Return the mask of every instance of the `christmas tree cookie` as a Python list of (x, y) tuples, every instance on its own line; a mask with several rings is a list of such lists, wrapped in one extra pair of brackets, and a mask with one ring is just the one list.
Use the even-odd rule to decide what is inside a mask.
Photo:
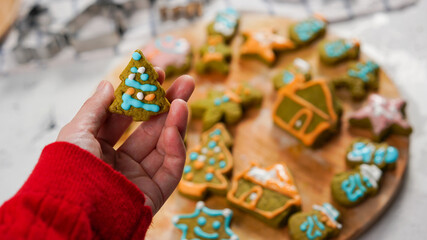
[(378, 167), (383, 170), (388, 169), (394, 169), (398, 158), (399, 154), (398, 150), (394, 147), (390, 146), (386, 143), (374, 143), (367, 139), (357, 139), (348, 147), (346, 157), (346, 161), (349, 166), (353, 168), (361, 164), (374, 164)]
[(305, 82), (294, 82), (280, 89), (275, 103), (273, 109), (273, 120), (277, 125), (298, 139), (307, 146), (314, 147), (318, 147), (324, 143), (334, 134), (339, 130), (340, 122), (340, 118), (342, 111), (341, 107), (336, 98), (333, 92), (329, 87), (325, 80), (318, 79)]
[(300, 58), (296, 58), (290, 66), (289, 66), (273, 77), (272, 82), (273, 80), (274, 88), (277, 90), (293, 82), (294, 81), (298, 81), (302, 82), (309, 81), (311, 78), (310, 64), (304, 60)]
[(377, 94), (371, 94), (366, 105), (357, 111), (350, 115), (350, 125), (358, 127), (371, 129), (374, 141), (381, 141), (390, 134), (408, 135), (413, 131), (406, 119), (404, 110), (406, 105), (405, 101), (401, 99), (389, 99)]
[(335, 209), (330, 203), (325, 203), (321, 206), (317, 205), (313, 205), (313, 210), (305, 213), (306, 212), (297, 213), (291, 216), (289, 220), (289, 232), (292, 240), (324, 240), (331, 239), (337, 236), (340, 232), (342, 228), (342, 224), (339, 222), (340, 216), (339, 211)]
[(278, 227), (285, 225), (289, 216), (300, 209), (301, 203), (301, 199), (290, 172), (284, 164), (276, 164), (266, 168), (262, 168), (254, 164), (248, 169), (233, 178), (231, 188), (227, 195), (227, 200), (234, 206), (252, 215), (271, 226)]
[(206, 44), (201, 47), (200, 52), (200, 58), (196, 65), (196, 71), (200, 74), (215, 72), (223, 74), (227, 74), (229, 70), (229, 64), (231, 60), (231, 52), (232, 54), (231, 48), (224, 43), (223, 37), (219, 35), (209, 36)]
[(168, 36), (160, 37), (149, 43), (143, 50), (146, 57), (153, 65), (162, 68), (165, 72), (167, 77), (175, 75), (180, 75), (188, 71), (191, 67), (192, 55), (190, 44), (185, 38), (179, 38), (169, 35)]
[(343, 206), (350, 207), (356, 206), (364, 201), (369, 197), (376, 194), (379, 188), (379, 182), (382, 176), (382, 171), (375, 165), (363, 164), (356, 168), (356, 169), (341, 173), (335, 175), (332, 180), (331, 187), (332, 196), (336, 202)]
[(204, 202), (201, 201), (197, 202), (195, 211), (193, 213), (185, 215), (178, 215), (173, 217), (172, 221), (175, 226), (182, 231), (182, 235), (180, 239), (183, 240), (191, 239), (193, 240), (197, 239), (206, 240), (218, 239), (219, 240), (239, 240), (238, 236), (234, 234), (230, 227), (233, 212), (228, 208), (220, 210), (211, 209), (205, 206)]
[(214, 127), (202, 134), (201, 145), (191, 149), (187, 153), (187, 158), (183, 173), (183, 177), (178, 186), (178, 191), (183, 195), (192, 199), (200, 200), (204, 198), (208, 192), (221, 195), (225, 195), (229, 185), (226, 177), (232, 169), (233, 165), (233, 161), (232, 156), (228, 148), (231, 144), (231, 136), (222, 124), (217, 124)]
[(349, 69), (345, 75), (339, 78), (333, 80), (334, 87), (344, 87), (348, 89), (351, 93), (352, 97), (356, 100), (360, 100), (366, 97), (368, 91), (376, 91), (379, 86), (379, 80), (378, 76), (379, 72), (379, 66), (372, 61), (368, 61), (364, 62), (360, 62), (352, 64)]
[(288, 39), (280, 35), (278, 35), (274, 29), (263, 29), (259, 30), (249, 30), (242, 32), (245, 40), (240, 49), (241, 55), (245, 57), (254, 57), (264, 62), (269, 65), (271, 65), (275, 62), (276, 58), (276, 53), (282, 51), (294, 49), (295, 47), (294, 43)]
[(140, 50), (136, 50), (132, 55), (132, 59), (120, 75), (119, 77), (122, 81), (115, 91), (115, 101), (110, 105), (109, 110), (113, 113), (122, 114), (133, 117), (134, 121), (147, 121), (151, 116), (160, 114), (169, 110), (170, 105), (169, 101), (165, 98), (165, 92), (157, 80), (158, 79), (158, 75), (154, 68), (146, 59)]
[(359, 55), (360, 45), (359, 41), (354, 39), (350, 40), (342, 39), (327, 41), (322, 42), (319, 47), (320, 60), (324, 63), (332, 65), (338, 63), (342, 61), (353, 59), (358, 59)]
[(320, 15), (316, 15), (308, 19), (301, 21), (291, 25), (289, 29), (289, 37), (296, 45), (301, 46), (309, 44), (316, 40), (324, 35), (326, 31), (326, 27), (327, 23), (325, 18)]
[(214, 21), (212, 22), (208, 25), (207, 30), (209, 36), (214, 35), (219, 35), (223, 37), (225, 41), (225, 42), (229, 42), (235, 35), (237, 31), (240, 15), (235, 9), (231, 8), (226, 8), (225, 10), (221, 11), (219, 11)]
[(202, 99), (194, 102), (190, 105), (192, 116), (203, 120), (203, 129), (208, 129), (214, 125), (214, 124), (222, 121), (230, 125), (237, 123), (243, 117), (243, 110), (260, 105), (262, 98), (261, 92), (247, 84), (242, 83), (235, 88), (224, 91), (214, 91), (216, 90), (209, 91), (206, 99)]

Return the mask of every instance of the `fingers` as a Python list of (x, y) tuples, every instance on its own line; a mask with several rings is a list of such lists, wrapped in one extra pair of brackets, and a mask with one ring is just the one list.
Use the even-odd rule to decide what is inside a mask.
[(84, 104), (76, 115), (69, 124), (68, 126), (75, 129), (77, 131), (86, 131), (96, 136), (99, 130), (105, 121), (107, 117), (108, 113), (108, 108), (114, 99), (114, 91), (112, 86), (110, 82), (103, 80), (98, 86), (96, 91)]
[[(133, 157), (136, 161), (141, 162), (156, 146), (161, 132), (165, 123), (167, 115), (183, 115), (177, 119), (180, 124), (178, 127), (183, 136), (185, 129), (186, 122), (188, 117), (188, 111), (185, 104), (185, 114), (175, 114), (175, 111), (180, 112), (182, 111), (182, 101), (175, 103), (174, 99), (180, 99), (187, 101), (191, 95), (194, 89), (194, 81), (192, 77), (187, 75), (185, 75), (178, 78), (172, 85), (167, 92), (168, 100), (173, 101), (169, 113), (153, 117), (148, 121), (141, 124), (119, 149), (119, 151), (123, 151), (127, 154)], [(181, 122), (185, 119), (184, 123)], [(182, 117), (184, 119), (178, 119)]]
[[(102, 140), (111, 146), (114, 146), (132, 122), (132, 118), (124, 115), (118, 114), (113, 114), (109, 113), (107, 118), (104, 125), (103, 125), (98, 134), (97, 138)], [(155, 69), (158, 74), (158, 80), (160, 84), (163, 84), (165, 77), (165, 72), (161, 68), (155, 67)]]

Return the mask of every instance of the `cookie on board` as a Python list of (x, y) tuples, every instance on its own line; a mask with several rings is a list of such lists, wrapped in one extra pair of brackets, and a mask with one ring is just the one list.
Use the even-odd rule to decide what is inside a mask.
[(158, 81), (158, 75), (152, 65), (144, 56), (140, 50), (136, 50), (132, 55), (132, 59), (120, 75), (121, 82), (115, 91), (115, 99), (109, 108), (110, 112), (127, 115), (132, 117), (134, 121), (147, 121), (151, 116), (160, 114), (169, 110), (170, 104), (165, 96), (165, 92)]
[(278, 92), (278, 96), (273, 107), (273, 117), (274, 123), (302, 142), (305, 145), (311, 147), (318, 147), (323, 144), (333, 135), (338, 132), (340, 125), (340, 120), (342, 109), (337, 99), (325, 80), (319, 79), (306, 82), (294, 82), (282, 88)]
[(292, 177), (287, 167), (283, 164), (276, 164), (266, 168), (262, 168), (253, 163), (249, 168), (233, 178), (231, 188), (227, 195), (227, 199), (234, 207), (241, 209), (268, 224), (275, 227), (280, 227), (286, 225), (289, 216), (295, 212), (300, 210), (301, 204), (301, 199)]
[(374, 141), (381, 141), (386, 138), (390, 134), (397, 134), (406, 136), (411, 135), (412, 129), (407, 120), (405, 114), (405, 110), (406, 102), (403, 100), (398, 98), (394, 99), (389, 99), (377, 94), (371, 94), (369, 97), (365, 106), (350, 115), (350, 125), (357, 127), (371, 129)]
[(324, 35), (326, 31), (327, 21), (322, 15), (316, 14), (314, 16), (302, 21), (292, 24), (289, 28), (289, 37), (296, 45), (301, 46), (307, 45), (313, 42)]
[(144, 47), (143, 52), (145, 56), (152, 64), (154, 66), (162, 68), (165, 71), (166, 77), (181, 75), (185, 73), (190, 69), (191, 65), (192, 57), (192, 53), (190, 44), (187, 39), (173, 36), (168, 34), (167, 36), (159, 37), (154, 40), (148, 44)]
[(309, 63), (304, 60), (300, 58), (296, 58), (291, 65), (274, 76), (272, 80), (273, 82), (274, 88), (277, 90), (295, 81), (306, 82), (304, 81), (309, 81), (311, 78), (311, 68)]
[(209, 36), (214, 35), (219, 35), (223, 37), (226, 43), (230, 42), (235, 35), (236, 34), (239, 23), (240, 15), (235, 8), (231, 8), (230, 7), (218, 12), (216, 16), (214, 21), (207, 25), (207, 31)]
[(345, 75), (333, 80), (333, 83), (336, 88), (346, 88), (350, 91), (351, 95), (354, 100), (361, 100), (366, 97), (369, 91), (376, 91), (379, 86), (379, 66), (372, 61), (368, 61), (364, 62), (359, 62), (351, 64)]
[(336, 40), (323, 41), (319, 46), (319, 53), (321, 61), (326, 64), (333, 65), (346, 60), (357, 59), (359, 58), (360, 45), (359, 41), (355, 39), (338, 39)]
[(331, 204), (327, 203), (323, 203), (323, 205), (313, 205), (313, 210), (306, 212), (300, 212), (295, 214), (290, 217), (289, 222), (289, 232), (291, 239), (296, 240), (324, 240), (331, 239), (337, 236), (340, 232), (342, 228), (342, 225), (339, 221), (341, 216), (338, 210), (335, 209)]
[(230, 209), (226, 208), (222, 210), (211, 209), (205, 206), (204, 202), (200, 201), (196, 203), (196, 207), (194, 213), (174, 216), (172, 219), (173, 224), (182, 231), (181, 240), (192, 239), (210, 240), (214, 239), (229, 240), (239, 240), (238, 236), (231, 230), (230, 226), (233, 213)]
[(227, 74), (229, 71), (229, 65), (231, 60), (231, 56), (232, 51), (230, 47), (225, 44), (222, 36), (218, 35), (208, 36), (207, 43), (203, 45), (200, 49), (200, 58), (196, 64), (196, 70), (198, 74), (212, 73), (217, 72), (215, 73)]
[(341, 205), (347, 207), (352, 207), (357, 205), (361, 203), (378, 192), (379, 187), (379, 183), (381, 179), (382, 175), (382, 171), (375, 165), (362, 164), (354, 170), (350, 170), (345, 172), (336, 174), (332, 179), (331, 188), (332, 196), (335, 201)]

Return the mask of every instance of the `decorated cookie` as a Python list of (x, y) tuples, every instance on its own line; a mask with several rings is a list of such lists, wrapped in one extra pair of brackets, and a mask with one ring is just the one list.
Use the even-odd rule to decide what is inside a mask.
[(308, 19), (301, 21), (291, 25), (289, 29), (289, 37), (295, 44), (300, 46), (309, 44), (320, 37), (324, 35), (326, 31), (326, 27), (327, 23), (325, 18), (320, 15), (316, 15)]
[(342, 39), (327, 41), (322, 42), (319, 47), (320, 59), (323, 63), (332, 65), (345, 60), (356, 59), (359, 57), (359, 51), (360, 45), (359, 41), (354, 39), (350, 40)]
[(164, 69), (167, 77), (174, 75), (178, 75), (182, 74), (186, 72), (190, 69), (191, 65), (191, 48), (189, 42), (184, 38), (178, 38), (170, 35), (168, 36), (160, 37), (156, 39), (152, 42), (147, 45), (143, 50), (146, 57), (153, 65)]
[(117, 113), (132, 116), (135, 121), (147, 121), (151, 116), (160, 114), (169, 110), (170, 105), (169, 101), (165, 98), (165, 92), (157, 80), (159, 76), (149, 61), (148, 62), (140, 50), (136, 50), (132, 55), (132, 59), (120, 75), (119, 77), (122, 81), (115, 91), (115, 101), (110, 105), (109, 110), (113, 113)]
[(405, 115), (405, 108), (406, 102), (401, 99), (389, 99), (377, 94), (371, 94), (366, 105), (357, 111), (350, 116), (350, 124), (353, 126), (372, 129), (373, 139), (376, 141), (381, 141), (391, 133), (403, 135), (408, 135), (412, 132), (412, 128), (407, 121)]
[(209, 36), (206, 44), (201, 47), (200, 52), (200, 59), (196, 65), (196, 71), (201, 74), (205, 73), (216, 72), (223, 74), (227, 74), (229, 70), (229, 64), (231, 60), (231, 48), (225, 44), (223, 38), (219, 35)]
[(357, 139), (348, 147), (346, 157), (346, 161), (349, 166), (353, 168), (361, 164), (374, 164), (383, 170), (386, 169), (394, 169), (398, 158), (399, 154), (398, 150), (394, 147), (390, 146), (386, 143), (374, 143), (367, 139)]
[(300, 58), (296, 58), (293, 62), (293, 64), (292, 64), (273, 77), (273, 81), (274, 87), (277, 90), (284, 86), (288, 85), (294, 81), (298, 81), (302, 82), (309, 81), (311, 77), (310, 64), (304, 60)]
[(292, 240), (323, 240), (330, 239), (338, 235), (342, 228), (342, 224), (339, 223), (340, 215), (339, 211), (335, 209), (330, 203), (325, 203), (321, 206), (317, 205), (313, 205), (313, 210), (309, 212), (303, 212), (297, 213), (291, 216), (289, 220), (289, 232)]
[(335, 87), (344, 87), (349, 89), (354, 100), (360, 100), (366, 97), (368, 91), (374, 91), (378, 89), (379, 83), (378, 72), (379, 74), (379, 66), (372, 61), (368, 61), (364, 62), (359, 62), (351, 65), (345, 76), (332, 80)]
[(180, 193), (189, 198), (199, 200), (205, 198), (207, 192), (220, 195), (225, 195), (227, 191), (229, 183), (226, 177), (232, 169), (233, 165), (233, 161), (232, 156), (227, 146), (231, 146), (231, 136), (222, 124), (217, 124), (214, 127), (202, 134), (202, 141), (201, 145), (191, 149), (187, 152), (187, 158), (183, 173), (183, 177), (178, 186), (178, 189)]
[(284, 164), (276, 164), (267, 168), (262, 168), (254, 164), (248, 169), (233, 178), (231, 188), (227, 195), (227, 199), (232, 205), (245, 211), (271, 226), (278, 227), (285, 225), (289, 216), (300, 209), (301, 203), (301, 199), (290, 172)]
[(271, 65), (275, 62), (276, 58), (276, 53), (280, 51), (294, 49), (295, 47), (294, 43), (288, 39), (282, 36), (277, 34), (275, 30), (271, 29), (264, 29), (260, 30), (249, 30), (242, 32), (245, 40), (240, 49), (241, 56), (246, 56), (258, 58), (269, 65)]
[(352, 207), (357, 205), (366, 200), (368, 197), (376, 194), (379, 188), (379, 182), (382, 176), (382, 171), (375, 165), (363, 164), (356, 168), (356, 169), (341, 173), (335, 175), (332, 180), (331, 187), (332, 195), (335, 201), (341, 205), (348, 207)]
[(246, 84), (240, 84), (238, 87), (224, 91), (217, 91), (213, 90), (208, 92), (207, 98), (195, 101), (190, 105), (192, 116), (203, 120), (203, 128), (208, 129), (214, 125), (214, 124), (222, 121), (229, 125), (237, 123), (242, 117), (244, 110), (254, 106), (258, 106), (262, 100), (262, 96), (261, 92)]
[(181, 240), (185, 240), (189, 239), (196, 240), (194, 239), (207, 240), (239, 240), (238, 236), (234, 234), (230, 227), (231, 220), (233, 213), (230, 209), (226, 208), (222, 210), (217, 210), (211, 209), (205, 206), (204, 202), (201, 201), (197, 202), (195, 211), (191, 214), (185, 215), (178, 215), (173, 217), (172, 221), (175, 226), (182, 231)]
[(329, 87), (325, 80), (318, 79), (307, 82), (294, 82), (280, 89), (275, 103), (273, 109), (273, 120), (277, 125), (298, 139), (307, 146), (314, 147), (318, 147), (339, 130), (340, 122), (340, 118), (342, 110), (333, 92)]
[(238, 26), (240, 16), (239, 14), (235, 9), (231, 8), (226, 8), (225, 10), (218, 12), (218, 13), (214, 21), (209, 24), (207, 28), (208, 34), (209, 35), (220, 35), (224, 38), (225, 42), (229, 42), (234, 36), (236, 33)]

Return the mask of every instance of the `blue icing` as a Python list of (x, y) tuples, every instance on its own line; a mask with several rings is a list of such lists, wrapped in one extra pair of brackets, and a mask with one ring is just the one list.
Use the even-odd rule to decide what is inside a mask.
[(190, 156), (190, 160), (196, 160), (198, 157), (198, 153), (194, 152), (190, 153), (190, 154), (189, 158)]
[(326, 53), (329, 57), (340, 57), (344, 55), (347, 51), (353, 47), (354, 46), (350, 43), (346, 43), (346, 41), (341, 40), (337, 40), (335, 41), (326, 43), (325, 45), (325, 49)]
[(209, 164), (212, 165), (214, 165), (216, 161), (215, 158), (210, 158), (209, 160)]
[(213, 174), (212, 173), (208, 173), (205, 175), (205, 179), (208, 181), (211, 181), (213, 178)]
[(217, 144), (215, 141), (211, 141), (208, 143), (208, 147), (212, 149), (213, 148), (218, 145)]
[(349, 154), (349, 156), (353, 158), (361, 158), (363, 162), (368, 163), (369, 163), (372, 155), (373, 148), (368, 146), (365, 143), (361, 142), (357, 142), (353, 144), (353, 149)]
[(378, 165), (382, 163), (384, 158), (385, 152), (386, 151), (382, 148), (381, 148), (377, 150), (376, 149), (374, 156), (374, 163)]
[(342, 182), (341, 186), (342, 190), (346, 193), (347, 199), (352, 202), (354, 202), (358, 199), (363, 196), (367, 190), (361, 181), (360, 174), (356, 173), (357, 174), (350, 175), (347, 179)]
[(122, 102), (121, 107), (125, 110), (129, 110), (131, 106), (135, 108), (141, 108), (147, 111), (156, 112), (157, 112), (161, 109), (160, 108), (158, 105), (154, 104), (150, 104), (144, 103), (136, 99), (132, 99), (131, 95), (125, 93), (122, 95), (122, 99), (123, 103)]
[[(300, 230), (304, 232), (306, 232), (306, 237), (311, 240), (313, 240), (317, 238), (322, 236), (322, 231), (325, 230), (325, 225), (324, 227), (323, 223), (318, 220), (317, 215), (313, 215), (311, 216), (307, 216), (306, 221), (303, 222), (300, 226)], [(314, 229), (316, 228), (316, 225), (318, 229)]]
[(221, 226), (221, 222), (219, 221), (214, 221), (212, 224), (213, 229), (218, 230)]
[(220, 135), (221, 134), (221, 130), (219, 129), (215, 129), (214, 131), (210, 133), (210, 135), (211, 137), (216, 135)]
[(291, 83), (294, 79), (295, 78), (294, 74), (293, 74), (290, 72), (286, 70), (285, 70), (283, 75), (282, 80), (285, 84), (287, 84)]
[(397, 161), (399, 154), (398, 150), (395, 147), (389, 146), (386, 151), (387, 153), (385, 158), (385, 162), (389, 164), (390, 163), (395, 163)]
[(127, 86), (142, 90), (143, 91), (155, 91), (157, 90), (157, 86), (149, 84), (142, 84), (135, 80), (132, 80), (127, 78), (125, 81), (125, 85), (127, 85)]
[(365, 82), (368, 82), (369, 78), (368, 79), (368, 74), (373, 73), (379, 66), (373, 62), (372, 61), (368, 61), (364, 64), (360, 63), (356, 64), (356, 66), (357, 70), (350, 69), (348, 70), (348, 74), (349, 76), (358, 78)]
[(135, 51), (132, 55), (132, 58), (137, 61), (139, 61), (142, 57), (140, 53), (136, 52)]
[(202, 230), (199, 226), (197, 226), (194, 228), (194, 232), (197, 236), (207, 239), (218, 239), (219, 235), (219, 234), (215, 232), (216, 233), (207, 233)]
[(294, 29), (298, 37), (301, 41), (306, 41), (310, 39), (315, 34), (324, 28), (325, 24), (324, 22), (316, 19), (311, 19), (297, 24)]
[(226, 166), (226, 162), (224, 161), (220, 161), (219, 166), (220, 168), (224, 168)]
[(138, 69), (136, 67), (132, 67), (131, 70), (132, 73), (137, 73)]
[(364, 176), (363, 175), (363, 180), (368, 188), (372, 188), (373, 187), (371, 182), (370, 181), (368, 177)]
[(222, 102), (228, 102), (230, 100), (229, 96), (225, 95), (222, 97)]
[(214, 98), (214, 104), (217, 106), (219, 106), (221, 103), (222, 102), (220, 98), (216, 98), (215, 100)]
[(141, 74), (140, 78), (143, 82), (144, 81), (148, 80), (149, 76), (148, 74), (144, 73), (142, 74)]
[(191, 166), (187, 165), (184, 167), (184, 173), (187, 173), (191, 171)]
[(205, 225), (207, 221), (205, 217), (201, 216), (202, 217), (199, 217), (197, 221), (198, 225), (203, 226)]

